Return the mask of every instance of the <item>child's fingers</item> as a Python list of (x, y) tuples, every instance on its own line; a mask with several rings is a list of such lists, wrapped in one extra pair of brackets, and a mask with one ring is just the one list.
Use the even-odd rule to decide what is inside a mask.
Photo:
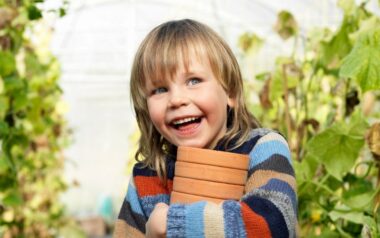
[(168, 210), (168, 205), (164, 203), (157, 203), (154, 208), (146, 224), (146, 237), (149, 238), (156, 238), (165, 237), (166, 235), (166, 218)]
[(160, 202), (161, 203), (157, 203), (155, 206), (155, 210), (156, 208), (159, 209), (168, 208), (168, 205), (166, 203)]

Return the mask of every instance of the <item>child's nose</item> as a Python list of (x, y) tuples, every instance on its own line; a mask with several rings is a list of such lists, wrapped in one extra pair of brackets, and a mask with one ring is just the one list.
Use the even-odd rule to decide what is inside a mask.
[(181, 90), (172, 91), (172, 92), (170, 96), (169, 105), (170, 108), (174, 108), (186, 105), (189, 103), (189, 99), (184, 92), (179, 91)]

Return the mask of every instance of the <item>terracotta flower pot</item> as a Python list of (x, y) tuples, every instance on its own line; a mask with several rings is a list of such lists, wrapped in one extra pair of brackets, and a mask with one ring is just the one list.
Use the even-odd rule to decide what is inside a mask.
[(249, 160), (248, 155), (237, 154), (233, 153), (213, 150), (179, 146), (177, 154), (177, 160), (175, 170), (175, 176), (173, 182), (173, 191), (171, 195), (171, 203), (188, 203), (205, 200), (218, 203), (228, 199), (238, 200), (244, 194), (244, 186), (246, 179)]

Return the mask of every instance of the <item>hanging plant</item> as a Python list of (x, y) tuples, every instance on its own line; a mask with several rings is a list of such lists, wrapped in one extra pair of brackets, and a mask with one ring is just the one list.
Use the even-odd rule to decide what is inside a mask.
[[(275, 29), (282, 39), (295, 42), (292, 54), (278, 57), (273, 71), (260, 73), (254, 81), (258, 85), (264, 85), (256, 92), (260, 97), (259, 104), (251, 102), (253, 112), (265, 126), (277, 129), (287, 137), (293, 157), (298, 186), (299, 212), (299, 223), (302, 237), (320, 236), (325, 237), (378, 237), (380, 233), (379, 210), (379, 156), (378, 152), (380, 113), (380, 17), (367, 10), (367, 1), (358, 5), (352, 0), (342, 0), (337, 2), (345, 14), (339, 28), (335, 31), (317, 28), (310, 30), (307, 35), (302, 35), (298, 29), (298, 24), (290, 12), (283, 11), (279, 13)], [(243, 46), (242, 51), (251, 54)]]
[[(68, 184), (63, 180), (63, 171), (64, 159), (62, 151), (69, 143), (69, 132), (62, 108), (62, 91), (58, 83), (60, 72), (59, 62), (50, 52), (47, 45), (41, 45), (41, 40), (35, 32), (36, 26), (43, 26), (42, 17), (45, 13), (39, 8), (43, 1), (0, 1), (0, 146), (0, 237), (54, 237), (64, 233), (81, 234), (73, 231), (76, 229), (74, 222), (65, 216), (65, 209), (59, 198), (60, 194), (68, 188)], [(64, 3), (61, 8), (51, 10), (59, 15), (63, 13), (67, 3)]]

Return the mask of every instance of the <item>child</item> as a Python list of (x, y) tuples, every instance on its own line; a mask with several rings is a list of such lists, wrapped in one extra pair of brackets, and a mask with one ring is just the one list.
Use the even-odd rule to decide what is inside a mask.
[[(140, 162), (135, 165), (126, 196), (121, 209), (114, 233), (114, 237), (155, 237), (296, 237), (297, 203), (294, 173), (287, 143), (281, 135), (268, 129), (259, 129), (256, 120), (248, 111), (243, 98), (243, 84), (239, 68), (236, 60), (227, 44), (210, 28), (198, 22), (186, 19), (164, 23), (153, 29), (143, 41), (135, 57), (131, 77), (130, 90), (141, 134), (136, 159)], [(249, 154), (250, 161), (244, 196), (238, 201), (228, 200), (218, 204), (204, 201), (190, 204), (169, 204), (176, 158), (176, 148), (180, 145)]]

